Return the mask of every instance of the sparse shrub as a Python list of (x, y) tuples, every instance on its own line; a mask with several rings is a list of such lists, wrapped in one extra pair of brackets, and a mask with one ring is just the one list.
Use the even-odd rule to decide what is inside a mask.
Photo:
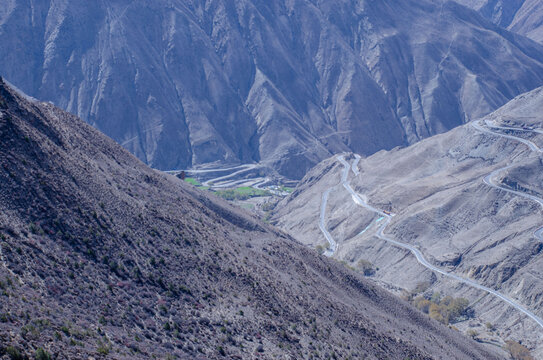
[(434, 303), (439, 304), (441, 299), (441, 294), (439, 292), (435, 292), (432, 294), (431, 301)]
[(420, 296), (417, 297), (412, 300), (412, 304), (420, 310), (434, 319), (447, 325), (451, 322), (454, 322), (463, 317), (470, 317), (469, 301), (464, 298), (454, 298), (450, 296), (447, 296), (442, 299), (440, 293), (434, 293), (432, 296), (432, 300), (428, 300)]
[(159, 306), (159, 310), (161, 314), (161, 315), (165, 316), (168, 312), (168, 310), (165, 305), (161, 305)]
[(34, 356), (36, 360), (51, 360), (52, 358), (50, 354), (48, 352), (41, 348), (38, 348), (36, 351)]
[(532, 360), (534, 359), (530, 353), (529, 349), (525, 346), (518, 342), (510, 340), (507, 340), (506, 343), (505, 348), (510, 354), (513, 360)]
[(371, 276), (375, 274), (375, 270), (373, 265), (370, 261), (363, 259), (362, 259), (358, 261), (357, 265), (358, 269), (360, 269), (365, 276)]
[(2, 313), (0, 316), (0, 322), (5, 323), (9, 321), (10, 319), (9, 313)]
[(32, 223), (31, 223), (29, 227), (31, 233), (34, 234), (38, 234), (40, 229), (39, 228), (36, 224)]
[(101, 342), (103, 341), (98, 341), (98, 343), (97, 352), (102, 355), (108, 355), (111, 350), (111, 346), (107, 343)]
[(190, 289), (184, 285), (180, 285), (179, 287), (179, 291), (181, 291), (181, 292), (186, 294), (191, 295), (192, 293)]
[(67, 336), (70, 336), (70, 332), (69, 328), (65, 325), (61, 327), (61, 331)]
[(316, 248), (317, 252), (321, 255), (325, 253), (328, 248), (328, 244), (324, 245), (317, 245)]
[(20, 351), (20, 350), (12, 346), (8, 346), (5, 351), (7, 355), (8, 355), (10, 360), (24, 360), (25, 358), (21, 352)]

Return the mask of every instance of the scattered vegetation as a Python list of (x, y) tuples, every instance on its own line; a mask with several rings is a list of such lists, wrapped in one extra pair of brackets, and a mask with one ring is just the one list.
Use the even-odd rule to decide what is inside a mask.
[(515, 360), (532, 360), (534, 359), (530, 353), (529, 349), (525, 346), (518, 342), (511, 340), (507, 340), (505, 346), (504, 346), (506, 350), (510, 353), (512, 359)]
[(189, 177), (185, 178), (185, 181), (195, 186), (202, 186), (202, 184), (197, 180), (194, 178)]
[(20, 351), (20, 350), (12, 346), (8, 346), (5, 351), (5, 352), (9, 357), (10, 360), (24, 360), (25, 358), (21, 352)]
[(203, 186), (197, 179), (189, 177), (188, 177), (183, 180), (188, 183), (189, 183), (194, 186), (202, 190), (207, 190), (210, 188), (207, 186)]
[(52, 358), (50, 354), (48, 352), (41, 348), (38, 348), (35, 353), (35, 359), (38, 360), (51, 360)]
[(317, 245), (316, 248), (317, 252), (321, 255), (325, 253), (329, 248), (329, 244), (327, 243), (326, 243), (322, 245)]
[(100, 339), (98, 342), (97, 352), (102, 355), (108, 355), (111, 350), (111, 344), (110, 346), (109, 342), (102, 342)]
[(357, 268), (366, 276), (370, 276), (374, 275), (376, 270), (371, 262), (367, 260), (363, 259), (360, 259), (357, 264)]
[(420, 310), (428, 315), (432, 318), (446, 325), (460, 321), (460, 320), (469, 318), (473, 316), (473, 312), (469, 305), (469, 301), (464, 298), (454, 298), (451, 296), (446, 296), (442, 298), (440, 293), (434, 292), (429, 299), (423, 296), (418, 296), (411, 299), (412, 304)]

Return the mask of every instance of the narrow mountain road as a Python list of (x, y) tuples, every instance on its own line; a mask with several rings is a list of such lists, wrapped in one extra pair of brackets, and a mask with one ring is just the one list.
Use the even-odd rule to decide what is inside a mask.
[[(375, 236), (393, 245), (410, 251), (415, 257), (420, 264), (430, 270), (457, 281), (490, 294), (498, 298), (524, 314), (533, 320), (543, 329), (543, 320), (529, 310), (512, 299), (491, 288), (481, 285), (474, 281), (449, 272), (435, 266), (426, 260), (422, 252), (415, 247), (411, 245), (397, 241), (384, 234), (385, 230), (390, 223), (395, 214), (388, 214), (381, 210), (375, 208), (364, 201), (360, 195), (355, 192), (350, 185), (350, 183), (347, 179), (349, 169), (353, 167), (346, 161), (343, 155), (336, 157), (344, 167), (342, 174), (341, 182), (343, 186), (351, 195), (352, 199), (356, 204), (380, 215), (387, 220), (377, 229)], [(321, 207), (321, 224), (324, 224), (324, 214)], [(338, 243), (334, 241), (334, 253), (337, 251)], [(326, 198), (334, 187), (329, 189), (325, 192)], [(328, 233), (324, 227), (320, 228), (325, 231)], [(359, 164), (356, 157), (356, 165)], [(543, 228), (537, 231), (543, 232)], [(353, 170), (353, 173), (358, 173)]]
[[(320, 212), (319, 224), (319, 228), (325, 237), (329, 244), (329, 248), (324, 252), (324, 255), (330, 257), (336, 253), (338, 246), (337, 242), (333, 238), (329, 232), (326, 227), (326, 210), (328, 198), (330, 193), (343, 183), (344, 187), (347, 180), (350, 167), (347, 163), (347, 166), (343, 169), (340, 183), (331, 187), (324, 192), (322, 196)], [(341, 155), (338, 159), (343, 158)]]
[(214, 186), (211, 184), (217, 183), (224, 180), (229, 179), (236, 176), (240, 174), (254, 169), (260, 166), (256, 164), (248, 164), (243, 166), (243, 168), (240, 167), (240, 170), (238, 170), (230, 174), (215, 178), (207, 180), (202, 183), (203, 186)]
[(206, 180), (202, 182), (202, 186), (208, 186), (214, 188), (223, 188), (231, 186), (234, 186), (238, 183), (250, 182), (251, 181), (257, 182), (261, 182), (262, 178), (260, 177), (252, 179), (248, 179), (232, 180), (231, 179), (236, 176), (254, 169), (261, 166), (258, 164), (244, 164), (242, 165), (225, 168), (197, 169), (193, 170), (188, 169), (186, 170), (177, 170), (163, 171), (172, 175), (177, 175), (183, 171), (187, 174), (195, 174), (218, 173), (222, 173), (232, 171), (231, 173)]
[[(499, 136), (505, 138), (517, 141), (522, 143), (526, 145), (530, 148), (530, 150), (534, 151), (538, 153), (542, 153), (543, 151), (537, 145), (532, 142), (528, 140), (511, 135), (503, 134), (486, 129), (482, 127), (479, 121), (471, 122), (471, 126), (475, 128), (477, 130), (481, 132), (490, 134), (495, 136)], [(489, 125), (486, 126), (493, 127), (495, 126)], [(494, 128), (500, 129), (500, 127), (496, 127)], [(531, 131), (529, 130), (522, 130), (525, 131)]]
[(319, 223), (319, 227), (329, 244), (328, 249), (324, 253), (325, 256), (330, 257), (334, 255), (337, 250), (337, 242), (333, 238), (326, 228), (325, 222), (326, 214), (326, 208), (329, 195), (332, 190), (334, 190), (335, 186), (328, 189), (324, 192), (322, 196), (320, 214)]
[[(543, 199), (539, 197), (522, 192), (513, 190), (495, 183), (493, 179), (497, 176), (497, 174), (507, 170), (513, 166), (512, 164), (505, 167), (495, 170), (483, 178), (483, 182), (488, 185), (499, 190), (505, 191), (536, 202), (543, 208)], [(543, 150), (534, 143), (528, 140), (517, 137), (496, 132), (486, 129), (482, 126), (480, 121), (472, 122), (471, 124), (476, 130), (496, 136), (514, 140), (523, 143), (531, 150), (537, 153), (543, 153)], [(483, 124), (490, 128), (505, 130), (509, 130), (529, 132), (533, 132), (543, 134), (543, 131), (538, 129), (530, 129), (507, 127), (499, 126), (491, 124), (487, 121)], [(543, 241), (543, 226), (534, 232), (533, 234), (538, 240)]]
[(187, 173), (199, 174), (203, 173), (218, 172), (225, 172), (227, 171), (243, 169), (249, 166), (257, 166), (254, 164), (242, 164), (244, 165), (233, 166), (235, 167), (224, 168), (220, 168), (198, 169), (191, 169), (175, 170), (171, 170), (163, 171), (166, 173), (175, 175), (181, 173), (183, 170)]
[(539, 129), (535, 129), (518, 127), (501, 126), (493, 124), (493, 121), (485, 120), (485, 125), (488, 127), (496, 129), (506, 130), (517, 131), (530, 132), (534, 132), (539, 134), (543, 134), (543, 130)]

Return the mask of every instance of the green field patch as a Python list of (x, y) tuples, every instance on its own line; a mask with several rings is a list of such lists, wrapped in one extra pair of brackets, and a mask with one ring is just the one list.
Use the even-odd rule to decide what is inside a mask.
[(265, 190), (257, 189), (250, 187), (240, 187), (235, 189), (221, 190), (215, 191), (215, 194), (227, 200), (246, 200), (255, 197), (269, 196), (273, 195), (269, 191)]
[(202, 186), (202, 184), (197, 180), (195, 178), (187, 177), (186, 179), (185, 177), (185, 182), (187, 182), (195, 186)]

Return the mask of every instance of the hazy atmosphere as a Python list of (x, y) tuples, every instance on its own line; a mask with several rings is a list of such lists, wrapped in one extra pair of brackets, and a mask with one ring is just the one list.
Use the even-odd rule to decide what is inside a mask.
[(1, 0), (0, 15), (0, 359), (543, 359), (543, 2), (536, 0), (189, 0), (42, 1)]

